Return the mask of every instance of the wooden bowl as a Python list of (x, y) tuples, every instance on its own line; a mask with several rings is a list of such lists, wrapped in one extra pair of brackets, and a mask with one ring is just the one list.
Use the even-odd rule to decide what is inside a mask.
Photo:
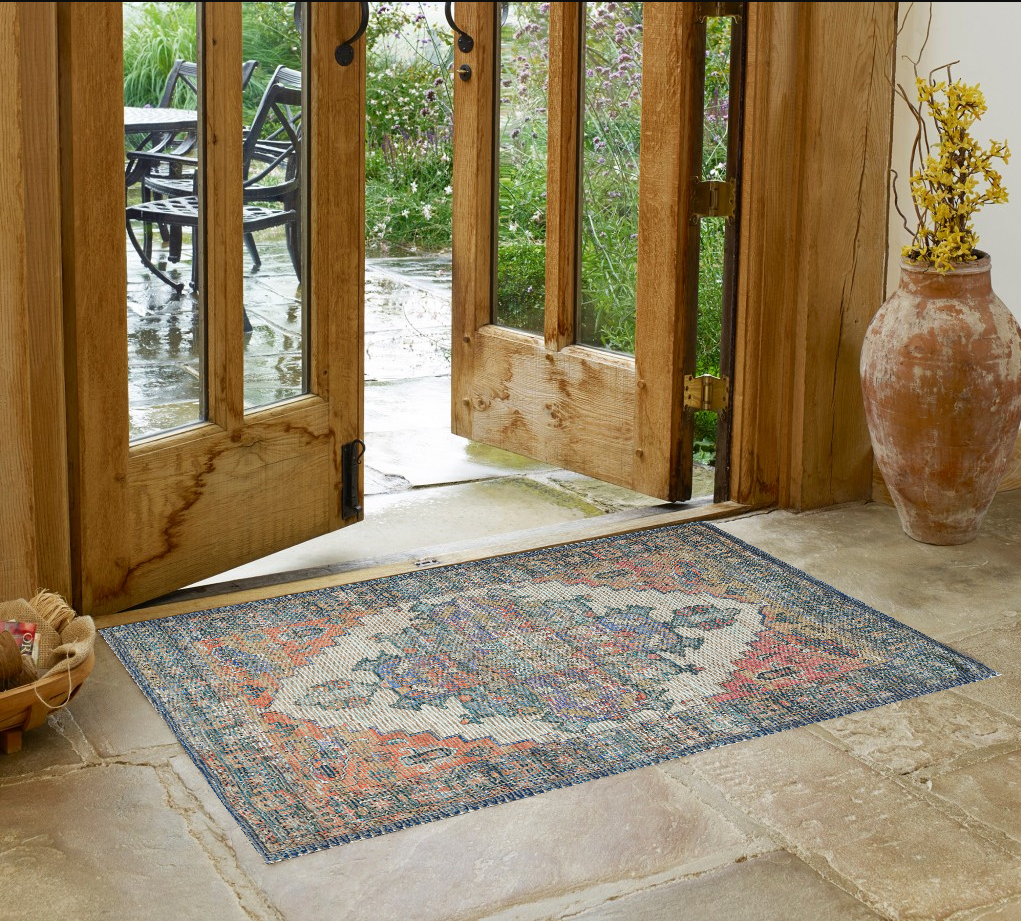
[(72, 700), (94, 667), (95, 653), (90, 651), (89, 656), (69, 673), (65, 671), (47, 676), (29, 684), (0, 693), (0, 753), (9, 754), (21, 750), (23, 732), (36, 728), (44, 723), (52, 712)]

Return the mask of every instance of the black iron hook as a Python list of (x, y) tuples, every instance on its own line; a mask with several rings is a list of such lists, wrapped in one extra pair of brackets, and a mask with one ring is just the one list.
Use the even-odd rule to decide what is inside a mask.
[(362, 463), (366, 446), (360, 438), (353, 441), (342, 445), (341, 452), (342, 478), (342, 497), (341, 516), (345, 519), (360, 515), (362, 511), (362, 505), (359, 496), (359, 477), (358, 468)]
[(445, 2), (445, 14), (446, 20), (454, 32), (458, 34), (457, 44), (459, 49), (464, 53), (470, 52), (474, 46), (474, 41), (472, 37), (457, 26), (453, 18), (452, 11), (453, 2)]
[(359, 27), (357, 31), (353, 37), (337, 46), (335, 53), (335, 58), (338, 64), (345, 67), (349, 65), (353, 62), (355, 55), (353, 44), (359, 40), (366, 31), (369, 20), (369, 6), (368, 2), (361, 2), (361, 19)]

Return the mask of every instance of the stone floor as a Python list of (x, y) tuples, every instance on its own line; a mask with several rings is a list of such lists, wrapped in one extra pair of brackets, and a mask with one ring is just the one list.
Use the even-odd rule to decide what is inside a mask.
[[(303, 921), (486, 921), (703, 919), (710, 921), (842, 921), (846, 919), (1021, 919), (1021, 490), (999, 495), (977, 540), (963, 547), (939, 548), (914, 543), (901, 533), (893, 509), (879, 504), (852, 505), (803, 515), (775, 512), (724, 522), (723, 528), (1000, 671), (1002, 677), (670, 762), (266, 866), (110, 650), (100, 642), (96, 670), (72, 705), (26, 737), (24, 751), (0, 759), (0, 888), (4, 919), (245, 919)], [(514, 477), (410, 491), (435, 495), (438, 512), (463, 517), (476, 498), (443, 491), (497, 488)], [(418, 515), (419, 536), (429, 533), (429, 518)]]

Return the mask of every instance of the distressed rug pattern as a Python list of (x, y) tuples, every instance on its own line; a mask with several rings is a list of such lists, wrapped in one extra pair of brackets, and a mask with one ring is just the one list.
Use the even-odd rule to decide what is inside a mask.
[(692, 523), (451, 566), (106, 629), (101, 632), (265, 859), (274, 861), (731, 743), (991, 677), (996, 673), (706, 523)]

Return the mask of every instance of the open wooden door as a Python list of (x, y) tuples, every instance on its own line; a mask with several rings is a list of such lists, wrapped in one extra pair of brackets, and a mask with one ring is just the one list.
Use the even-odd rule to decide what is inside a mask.
[[(474, 48), (456, 55), (454, 199), (452, 425), (455, 433), (670, 501), (690, 498), (694, 407), (685, 408), (685, 376), (695, 387), (695, 312), (697, 277), (698, 221), (692, 214), (695, 185), (701, 174), (703, 91), (701, 68), (705, 31), (696, 8), (727, 5), (686, 3), (566, 4), (473, 3), (456, 5), (457, 26), (474, 38)], [(619, 348), (609, 334), (595, 335), (584, 309), (589, 261), (583, 235), (600, 233), (585, 212), (594, 194), (610, 200), (629, 194), (625, 187), (590, 188), (587, 177), (608, 157), (631, 155), (635, 162), (619, 174), (634, 173), (637, 208), (620, 209), (621, 220), (634, 220), (633, 254), (609, 254), (610, 273), (636, 276), (623, 298), (631, 298), (633, 323)], [(510, 123), (522, 59), (512, 48), (501, 51), (501, 32), (508, 41), (532, 34), (548, 46), (548, 108)], [(547, 144), (547, 178), (543, 202), (537, 195), (520, 218), (512, 210), (526, 192), (528, 177), (514, 172), (514, 141)], [(607, 32), (640, 31), (641, 64), (610, 43), (616, 59), (587, 59), (586, 35), (601, 28)], [(591, 96), (585, 85), (615, 93), (613, 80), (641, 99), (640, 134), (624, 135), (622, 121), (612, 125), (614, 97)], [(506, 307), (522, 293), (545, 286), (537, 318)], [(545, 268), (533, 282), (517, 268), (544, 256)], [(593, 135), (601, 116), (615, 142)], [(704, 404), (723, 411), (719, 394)], [(535, 222), (521, 244), (521, 223)], [(633, 20), (605, 21), (607, 16), (623, 17), (628, 7)]]
[(354, 63), (341, 67), (334, 58), (335, 47), (358, 31), (360, 3), (312, 4), (304, 20), (302, 168), (306, 177), (295, 238), (300, 249), (304, 350), (299, 392), (287, 399), (252, 408), (245, 391), (242, 189), (242, 3), (199, 3), (198, 195), (201, 215), (197, 235), (202, 394), (198, 419), (189, 425), (133, 442), (129, 428), (128, 332), (126, 319), (125, 168), (121, 3), (59, 3), (58, 8), (63, 247), (74, 594), (78, 609), (89, 614), (117, 611), (361, 518), (360, 439), (362, 431), (362, 285), (364, 254), (364, 43), (357, 43)]

